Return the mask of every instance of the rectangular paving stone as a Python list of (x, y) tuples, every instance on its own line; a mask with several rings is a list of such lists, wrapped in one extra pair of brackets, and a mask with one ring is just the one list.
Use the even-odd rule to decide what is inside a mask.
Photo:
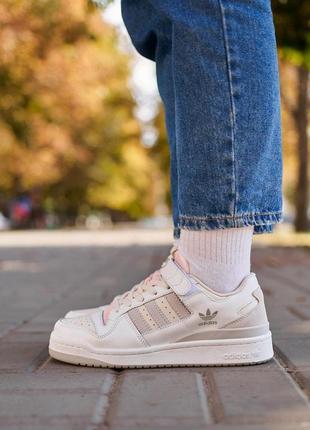
[(259, 271), (259, 279), (264, 290), (265, 286), (268, 290), (269, 294), (265, 294), (265, 300), (267, 312), (271, 327), (272, 330), (281, 330), (285, 331), (289, 329), (289, 327), (305, 319), (305, 316), (301, 309), (310, 299), (305, 293), (295, 289), (293, 287), (290, 283), (285, 284), (282, 279), (277, 278), (279, 270), (268, 268), (264, 268)]
[(266, 288), (269, 293), (267, 296), (268, 301), (275, 305), (282, 306), (291, 305), (295, 303), (300, 303), (300, 299), (304, 301), (309, 300), (308, 294), (303, 291), (296, 290), (292, 284), (288, 281), (284, 282), (280, 276), (280, 271), (278, 270), (267, 268), (263, 268), (258, 273), (258, 279), (263, 289)]
[(89, 368), (87, 374), (80, 373), (75, 375), (68, 374), (62, 375), (57, 374), (49, 375), (40, 373), (30, 374), (16, 374), (0, 375), (0, 390), (1, 396), (10, 393), (17, 392), (21, 394), (32, 391), (36, 392), (43, 391), (57, 391), (61, 392), (65, 391), (86, 392), (93, 392), (97, 393), (104, 381), (105, 375), (114, 376), (114, 371), (107, 369), (101, 369), (100, 376), (96, 372), (92, 372), (93, 369)]
[(155, 424), (149, 423), (146, 427), (128, 426), (125, 424), (122, 426), (119, 425), (117, 426), (108, 427), (109, 430), (144, 430), (177, 430), (180, 428), (187, 430), (193, 429), (194, 430), (310, 430), (310, 425), (304, 424), (300, 424), (288, 425), (284, 424), (278, 425), (269, 425), (271, 424), (263, 425), (251, 425), (247, 424), (243, 425), (221, 424), (210, 424), (207, 426), (200, 427), (192, 426), (190, 424), (186, 427), (180, 427), (179, 425), (171, 426), (165, 427), (167, 426), (160, 427)]
[(271, 331), (276, 330), (281, 330), (286, 329), (290, 326), (300, 322), (300, 319), (290, 311), (290, 310), (283, 306), (275, 306), (272, 304), (265, 298), (266, 304), (266, 309), (268, 318), (270, 325)]
[(276, 273), (277, 278), (283, 282), (284, 284), (289, 286), (299, 292), (305, 293), (309, 295), (310, 294), (309, 271), (309, 264), (310, 262), (309, 253), (304, 253), (307, 257), (307, 261), (304, 261), (303, 265), (301, 264), (289, 264), (279, 270), (273, 269)]
[(280, 368), (275, 364), (264, 369), (264, 365), (235, 368), (223, 368), (211, 370), (214, 377), (217, 392), (213, 394), (218, 396), (218, 402), (222, 409), (223, 423), (254, 424), (260, 424), (265, 425), (270, 423), (275, 425), (284, 424), (289, 424), (302, 422), (310, 426), (310, 413), (309, 404), (289, 376)]
[[(65, 428), (74, 428), (73, 423), (79, 428), (87, 429), (90, 424), (97, 422), (98, 426), (104, 418), (104, 407), (107, 402), (109, 391), (113, 387), (114, 376), (111, 371), (101, 373), (100, 378), (97, 374), (63, 375), (46, 375), (42, 374), (28, 375), (8, 375), (0, 378), (0, 428), (16, 428), (18, 424), (21, 430), (30, 426), (46, 428), (50, 425), (53, 429), (61, 425)], [(98, 409), (98, 404), (103, 414)]]
[(11, 331), (3, 338), (3, 342), (8, 343), (42, 343), (46, 343), (47, 345), (49, 338), (49, 334), (39, 331), (23, 331), (19, 329), (16, 329)]
[(42, 417), (33, 416), (29, 417), (18, 417), (0, 418), (0, 428), (4, 430), (70, 430), (84, 430), (88, 427), (89, 417), (80, 416), (58, 417)]
[(14, 329), (16, 327), (16, 323), (14, 322), (0, 322), (0, 338), (1, 338), (6, 335), (9, 331)]
[(282, 332), (280, 333), (275, 333), (273, 337), (274, 338), (274, 342), (284, 359), (286, 361), (290, 363), (291, 370), (298, 369), (302, 367), (306, 367), (310, 366), (310, 336), (304, 333), (304, 334), (287, 335)]
[(297, 369), (294, 373), (293, 371), (294, 377), (301, 388), (304, 392), (307, 397), (310, 398), (310, 366), (307, 368)]
[[(310, 321), (310, 301), (308, 298), (308, 303), (296, 303), (289, 305), (288, 309), (302, 321)], [(310, 278), (309, 281), (310, 283)]]
[(35, 392), (20, 392), (2, 394), (0, 401), (1, 410), (4, 417), (26, 417), (37, 416), (41, 417), (50, 416), (64, 416), (68, 415), (73, 416), (77, 415), (80, 416), (91, 414), (96, 401), (97, 396), (95, 392), (87, 392), (86, 390), (76, 393), (66, 390), (39, 390)]
[(131, 428), (141, 428), (149, 430), (155, 428), (172, 428), (187, 429), (192, 427), (196, 429), (205, 428), (210, 419), (203, 382), (198, 373), (188, 372), (184, 369), (173, 372), (162, 370), (142, 370), (140, 371), (128, 371), (124, 372), (122, 381), (116, 394), (114, 394), (108, 423), (113, 430), (123, 426)]
[(270, 424), (265, 425), (239, 424), (236, 425), (232, 424), (212, 424), (205, 428), (205, 430), (310, 430), (310, 426), (305, 423), (297, 424), (291, 425), (293, 424), (283, 424), (278, 425)]
[(32, 365), (33, 362), (46, 346), (46, 342), (43, 343), (39, 342), (0, 342), (0, 372), (26, 371), (28, 367)]

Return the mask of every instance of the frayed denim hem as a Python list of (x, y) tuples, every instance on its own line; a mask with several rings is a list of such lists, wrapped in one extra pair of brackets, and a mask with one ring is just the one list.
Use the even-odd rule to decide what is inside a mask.
[(200, 230), (209, 230), (229, 228), (236, 228), (250, 226), (254, 226), (254, 234), (271, 233), (274, 225), (282, 221), (282, 212), (272, 212), (270, 213), (262, 213), (246, 214), (231, 216), (224, 216), (226, 215), (201, 217), (180, 215), (179, 220), (179, 225), (174, 230), (174, 238), (180, 238), (180, 229), (193, 230), (199, 231)]
[(174, 239), (178, 239), (180, 238), (181, 230), (179, 227), (174, 227), (173, 234)]

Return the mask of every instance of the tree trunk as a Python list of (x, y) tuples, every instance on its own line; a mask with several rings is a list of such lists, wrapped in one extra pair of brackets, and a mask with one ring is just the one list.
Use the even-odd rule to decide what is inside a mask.
[(309, 159), (308, 136), (307, 128), (308, 124), (308, 103), (309, 81), (309, 71), (303, 67), (299, 67), (297, 71), (298, 75), (298, 93), (297, 108), (295, 112), (295, 116), (296, 128), (298, 136), (298, 146), (297, 150), (298, 162), (298, 168), (296, 190), (296, 196), (295, 205), (296, 209), (295, 226), (296, 231), (300, 232), (309, 230), (310, 224), (308, 215), (309, 203)]

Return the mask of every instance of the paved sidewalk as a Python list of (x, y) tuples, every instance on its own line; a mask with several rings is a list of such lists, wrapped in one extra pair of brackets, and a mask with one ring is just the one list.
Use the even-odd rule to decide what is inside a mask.
[(287, 248), (257, 248), (254, 252), (254, 267), (264, 288), (273, 334), (276, 355), (272, 362), (259, 366), (224, 368), (202, 368), (135, 370), (118, 371), (77, 367), (56, 362), (48, 357), (47, 346), (49, 333), (56, 319), (72, 308), (95, 306), (110, 301), (116, 293), (122, 292), (158, 267), (167, 254), (169, 238), (165, 232), (144, 233), (140, 231), (102, 233), (40, 233), (0, 234), (0, 430), (160, 430), (201, 430), (287, 430), (310, 429), (310, 250)]

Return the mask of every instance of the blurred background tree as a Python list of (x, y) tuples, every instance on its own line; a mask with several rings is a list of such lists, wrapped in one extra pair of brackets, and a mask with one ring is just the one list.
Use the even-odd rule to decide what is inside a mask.
[(141, 144), (141, 127), (134, 115), (135, 103), (128, 85), (130, 70), (130, 57), (119, 50), (116, 31), (103, 21), (99, 10), (84, 0), (67, 1), (63, 0), (2, 0), (0, 6), (0, 190), (2, 201), (27, 192), (39, 194), (44, 206), (73, 219), (79, 214), (96, 209), (105, 209), (113, 214), (124, 213), (127, 218), (135, 219), (153, 212), (152, 183), (148, 173), (152, 166), (152, 161)]
[[(310, 0), (274, 0), (272, 1), (281, 68), (281, 88), (283, 108), (283, 126), (284, 154), (285, 158), (296, 158), (295, 163), (287, 160), (284, 182), (288, 191), (287, 195), (295, 204), (295, 230), (300, 231), (305, 231), (310, 229), (309, 214), (309, 199), (310, 195), (309, 184), (309, 142), (308, 131), (309, 99), (310, 43)], [(295, 185), (291, 186), (292, 179), (291, 171), (295, 172)], [(291, 151), (293, 146), (295, 150)]]

